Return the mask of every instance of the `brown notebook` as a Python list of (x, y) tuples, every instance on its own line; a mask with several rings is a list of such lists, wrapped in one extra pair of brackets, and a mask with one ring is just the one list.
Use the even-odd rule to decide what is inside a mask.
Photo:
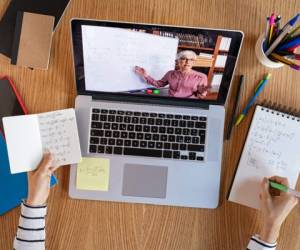
[(15, 30), (15, 34), (13, 46), (12, 51), (11, 63), (17, 65), (32, 68), (47, 69), (48, 67), (51, 47), (52, 36), (55, 18), (52, 16), (38, 14), (26, 12), (18, 12)]

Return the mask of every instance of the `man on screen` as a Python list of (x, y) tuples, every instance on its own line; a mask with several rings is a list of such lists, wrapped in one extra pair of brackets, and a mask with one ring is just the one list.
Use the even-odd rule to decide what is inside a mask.
[(136, 65), (134, 69), (135, 73), (144, 78), (147, 83), (155, 87), (160, 88), (169, 85), (169, 96), (175, 97), (188, 98), (198, 98), (203, 99), (207, 94), (208, 86), (208, 82), (207, 77), (205, 74), (192, 70), (194, 64), (197, 57), (195, 52), (189, 50), (185, 50), (178, 53), (176, 57), (178, 68), (177, 70), (171, 70), (167, 72), (161, 80), (156, 80), (151, 77), (144, 68), (137, 66)]

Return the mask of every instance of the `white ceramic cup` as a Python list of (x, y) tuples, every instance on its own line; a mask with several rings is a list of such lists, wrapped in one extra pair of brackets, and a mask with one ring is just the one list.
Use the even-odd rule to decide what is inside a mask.
[(260, 62), (262, 64), (267, 67), (272, 68), (280, 68), (280, 67), (284, 66), (284, 64), (279, 62), (275, 62), (269, 59), (265, 54), (263, 47), (265, 40), (265, 35), (263, 34), (261, 34), (256, 43), (255, 49), (255, 53), (257, 58)]

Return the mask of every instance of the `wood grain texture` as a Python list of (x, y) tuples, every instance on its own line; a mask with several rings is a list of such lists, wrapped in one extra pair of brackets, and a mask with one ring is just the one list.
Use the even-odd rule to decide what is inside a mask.
[[(220, 200), (220, 207), (213, 210), (134, 204), (73, 200), (68, 197), (69, 166), (59, 169), (57, 173), (59, 184), (52, 190), (49, 200), (49, 210), (47, 218), (47, 249), (56, 250), (92, 250), (96, 249), (137, 250), (235, 250), (244, 249), (251, 235), (259, 231), (260, 225), (260, 216), (258, 212), (226, 201), (226, 197), (243, 145), (251, 119), (250, 114), (243, 124), (233, 131), (231, 140), (224, 143)], [(257, 62), (254, 52), (254, 48), (257, 37), (264, 31), (265, 17), (274, 11), (282, 15), (284, 21), (300, 10), (300, 1), (296, 0), (242, 0), (187, 0), (183, 1), (173, 0), (128, 0), (124, 1), (112, 0), (72, 0), (70, 5), (54, 35), (49, 68), (47, 71), (27, 69), (10, 65), (8, 59), (0, 54), (0, 73), (9, 75), (13, 78), (28, 108), (31, 113), (48, 111), (63, 108), (73, 107), (76, 93), (74, 82), (69, 22), (72, 17), (166, 24), (237, 29), (244, 31), (245, 39), (236, 73), (246, 75), (246, 80), (242, 93), (241, 106), (245, 105), (247, 99), (252, 93), (257, 82), (267, 70)], [(276, 70), (271, 70), (272, 78), (257, 101), (272, 100), (284, 105), (300, 108), (300, 74), (286, 67)], [(282, 228), (278, 246), (278, 250), (300, 250), (300, 207), (298, 206), (288, 218)], [(0, 217), (0, 250), (12, 249), (12, 244), (20, 212), (18, 208)], [(10, 0), (0, 0), (0, 15), (2, 16)], [(230, 95), (227, 112), (227, 121), (231, 113), (233, 95)], [(235, 76), (233, 90), (235, 94), (237, 80)]]

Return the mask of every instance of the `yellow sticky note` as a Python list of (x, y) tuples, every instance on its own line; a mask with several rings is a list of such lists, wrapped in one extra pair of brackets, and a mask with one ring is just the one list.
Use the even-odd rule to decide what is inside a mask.
[(81, 162), (77, 164), (77, 176), (76, 185), (77, 189), (87, 190), (108, 191), (109, 183), (109, 171), (110, 165), (109, 159), (101, 158), (82, 158)]

